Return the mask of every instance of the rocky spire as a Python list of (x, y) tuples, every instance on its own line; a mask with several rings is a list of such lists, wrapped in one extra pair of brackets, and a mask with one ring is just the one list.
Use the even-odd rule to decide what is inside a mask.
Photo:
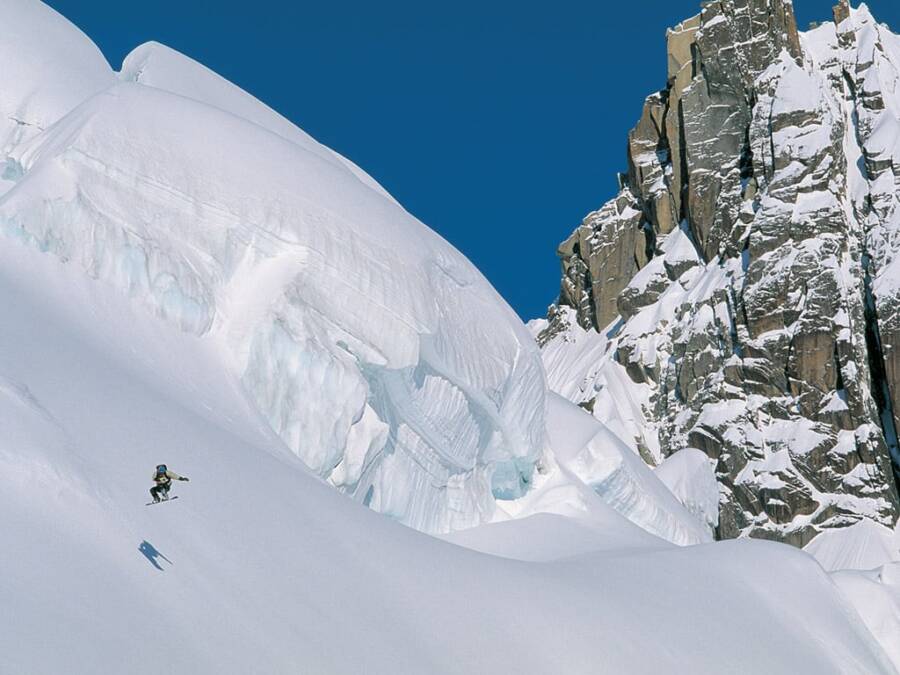
[(617, 368), (641, 388), (645, 456), (659, 459), (688, 446), (699, 447), (715, 462), (723, 493), (719, 536), (759, 535), (803, 544), (823, 528), (844, 525), (864, 517), (892, 525), (900, 511), (891, 465), (900, 403), (900, 299), (900, 243), (900, 123), (900, 100), (884, 100), (900, 81), (897, 61), (867, 10), (852, 10), (844, 0), (834, 9), (835, 22), (800, 36), (790, 0), (721, 0), (706, 3), (700, 14), (669, 30), (667, 87), (647, 98), (640, 120), (628, 138), (628, 165), (617, 197), (589, 216), (559, 250), (564, 272), (560, 300), (539, 343), (565, 340), (568, 318), (610, 340), (607, 361), (590, 367), (595, 386), (585, 386), (582, 403), (590, 409)]
[(833, 11), (834, 24), (838, 26), (846, 20), (850, 18), (851, 9), (848, 0), (841, 0), (838, 4), (834, 6)]
[[(673, 231), (682, 221), (686, 222), (707, 261), (723, 250), (734, 254), (740, 247), (739, 209), (748, 186), (745, 180), (751, 170), (746, 142), (757, 77), (777, 59), (783, 50), (799, 61), (801, 49), (791, 2), (784, 0), (723, 0), (707, 3), (701, 13), (668, 31), (668, 81), (665, 89), (647, 98), (639, 124), (629, 133), (627, 172), (623, 189), (614, 207), (587, 216), (581, 228), (559, 247), (564, 269), (561, 302), (590, 310), (579, 314), (584, 325), (604, 326), (617, 316), (615, 299), (633, 275), (653, 256), (655, 236)], [(596, 227), (612, 218), (616, 221), (615, 227)]]

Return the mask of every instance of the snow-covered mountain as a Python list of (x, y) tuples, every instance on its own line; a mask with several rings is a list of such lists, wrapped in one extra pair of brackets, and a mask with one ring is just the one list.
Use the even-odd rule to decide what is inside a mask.
[[(651, 471), (619, 419), (598, 420), (547, 387), (541, 354), (526, 328), (474, 267), (450, 245), (408, 214), (364, 172), (213, 72), (160, 44), (138, 46), (116, 73), (86, 36), (38, 0), (0, 0), (0, 413), (0, 672), (35, 675), (66, 673), (531, 673), (653, 672), (892, 673), (900, 658), (891, 636), (900, 630), (900, 578), (882, 527), (816, 539), (816, 558), (775, 542), (711, 542), (719, 519), (718, 485), (704, 453), (679, 451)], [(151, 471), (160, 461), (192, 480), (174, 487), (180, 500), (146, 508)]]
[(593, 412), (654, 465), (689, 448), (701, 449), (714, 464), (720, 487), (718, 537), (759, 536), (804, 546), (821, 532), (868, 520), (883, 526), (887, 537), (900, 516), (898, 428), (900, 405), (900, 190), (900, 39), (873, 19), (865, 4), (854, 10), (844, 0), (834, 8), (834, 21), (798, 34), (790, 1), (713, 1), (668, 33), (668, 79), (665, 89), (647, 98), (641, 119), (628, 138), (628, 171), (621, 176), (621, 193), (587, 219), (559, 249), (564, 269), (561, 297), (545, 322), (536, 322), (551, 389)]

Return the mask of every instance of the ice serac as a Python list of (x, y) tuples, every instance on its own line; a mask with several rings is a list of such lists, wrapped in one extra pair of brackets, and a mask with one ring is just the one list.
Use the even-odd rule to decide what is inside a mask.
[(115, 287), (184, 331), (220, 341), (224, 361), (238, 374), (248, 397), (283, 440), (313, 471), (363, 503), (421, 530), (440, 531), (473, 525), (493, 516), (496, 499), (515, 499), (527, 489), (535, 463), (544, 449), (544, 378), (538, 350), (524, 326), (483, 277), (459, 252), (397, 205), (366, 175), (203, 67), (152, 44), (129, 57), (121, 79), (85, 101), (46, 130), (8, 151), (9, 161), (20, 169), (0, 202), (0, 232), (83, 269), (89, 276)]
[(900, 514), (896, 481), (900, 335), (900, 214), (897, 185), (900, 180), (900, 40), (873, 20), (867, 8), (835, 7), (836, 22), (798, 34), (790, 1), (723, 0), (705, 3), (701, 13), (669, 31), (667, 87), (648, 98), (638, 124), (628, 137), (628, 170), (620, 176), (620, 194), (586, 220), (559, 249), (563, 270), (561, 293), (539, 335), (551, 387), (591, 411), (609, 426), (614, 418), (637, 451), (653, 465), (687, 448), (699, 448), (715, 462), (720, 494), (718, 537), (770, 537), (803, 546), (823, 530), (851, 525), (865, 518), (891, 528)]

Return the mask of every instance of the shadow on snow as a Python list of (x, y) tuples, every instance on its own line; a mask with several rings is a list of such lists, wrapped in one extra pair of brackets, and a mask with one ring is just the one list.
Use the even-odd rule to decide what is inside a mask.
[(151, 544), (145, 540), (139, 545), (138, 549), (157, 570), (163, 571), (164, 568), (159, 564), (159, 559), (163, 560), (172, 565), (172, 561), (167, 558), (161, 553)]

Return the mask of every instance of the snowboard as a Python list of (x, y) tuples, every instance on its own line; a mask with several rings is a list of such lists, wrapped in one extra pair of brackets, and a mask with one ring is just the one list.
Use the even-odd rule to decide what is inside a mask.
[(177, 497), (179, 496), (174, 496), (166, 500), (161, 500), (158, 502), (150, 502), (145, 505), (148, 506), (164, 503), (167, 501), (172, 501), (179, 498)]

